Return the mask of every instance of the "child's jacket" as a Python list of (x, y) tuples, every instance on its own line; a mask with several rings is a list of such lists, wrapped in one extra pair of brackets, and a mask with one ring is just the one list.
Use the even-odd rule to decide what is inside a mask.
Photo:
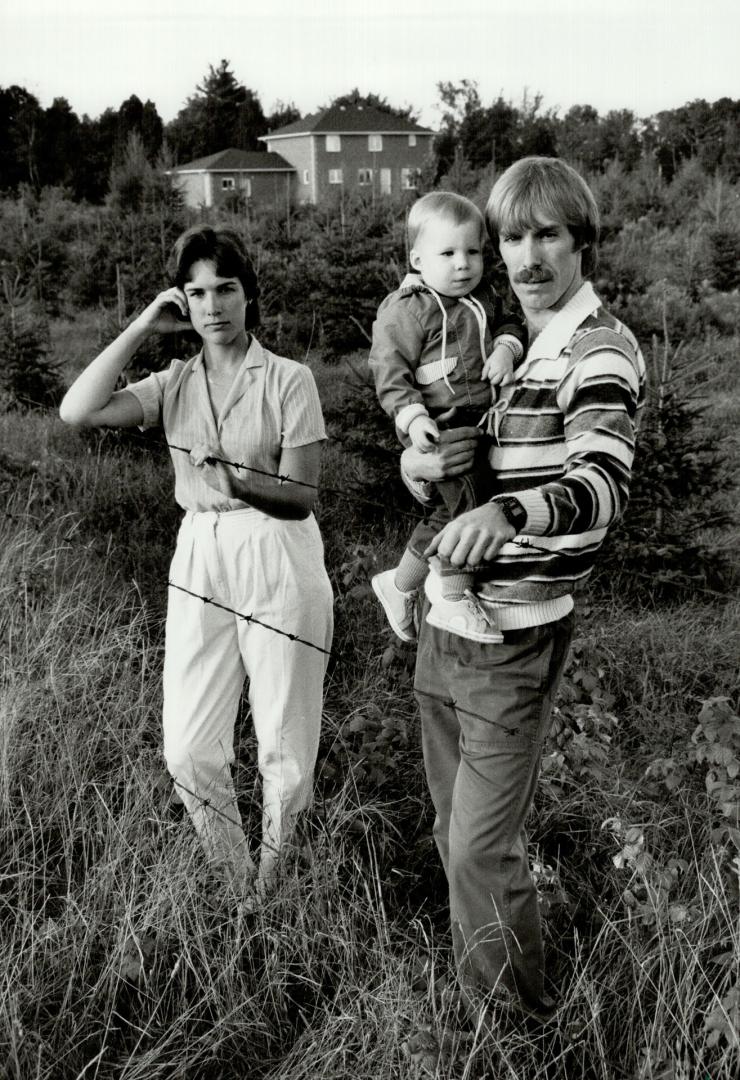
[(409, 273), (397, 290), (387, 296), (379, 307), (373, 327), (373, 337), (369, 361), (380, 403), (402, 432), (407, 432), (410, 421), (429, 410), (450, 407), (487, 409), (491, 403), (490, 383), (481, 379), (483, 365), (493, 349), (494, 339), (504, 334), (513, 336), (519, 343), (526, 344), (526, 332), (521, 322), (504, 316), (501, 299), (490, 286), (480, 285), (467, 296), (459, 299), (443, 296), (428, 287), (418, 274)]

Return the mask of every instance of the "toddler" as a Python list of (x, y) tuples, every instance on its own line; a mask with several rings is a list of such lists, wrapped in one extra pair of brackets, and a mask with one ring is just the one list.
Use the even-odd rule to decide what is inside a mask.
[[(381, 406), (393, 419), (402, 442), (426, 453), (434, 448), (441, 426), (485, 426), (471, 472), (436, 483), (437, 505), (431, 516), (416, 527), (398, 566), (374, 576), (371, 582), (395, 633), (404, 641), (415, 641), (414, 610), (416, 596), (430, 568), (423, 554), (432, 537), (451, 519), (492, 498), (495, 480), (488, 461), (490, 417), (499, 388), (513, 380), (513, 367), (524, 355), (525, 330), (520, 322), (503, 317), (501, 300), (490, 287), (481, 285), (486, 224), (480, 211), (470, 200), (451, 192), (432, 192), (415, 201), (408, 216), (409, 259), (413, 272), (379, 305), (369, 360)], [(482, 643), (503, 640), (473, 596), (473, 574), (438, 559), (441, 598), (433, 602), (426, 621), (439, 628)], [(443, 418), (454, 407), (452, 418)]]

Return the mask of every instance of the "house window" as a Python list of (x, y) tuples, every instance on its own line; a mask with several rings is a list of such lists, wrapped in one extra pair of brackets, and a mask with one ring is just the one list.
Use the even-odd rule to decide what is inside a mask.
[(416, 146), (417, 142), (416, 134), (409, 134), (408, 139), (408, 146), (412, 147)]
[(235, 181), (233, 177), (223, 177), (221, 180), (221, 186), (222, 190), (234, 190), (235, 186)]
[(401, 168), (401, 188), (407, 190), (412, 190), (416, 189), (418, 182), (418, 170), (414, 168)]
[(329, 169), (329, 184), (342, 184), (343, 180), (342, 169), (338, 168), (339, 169)]
[(326, 152), (340, 152), (341, 148), (341, 137), (338, 135), (326, 135), (325, 140), (325, 146)]
[(368, 136), (368, 148), (369, 152), (378, 152), (382, 151), (382, 135), (371, 135)]
[(310, 180), (309, 170), (304, 168), (303, 173), (303, 183), (305, 184), (309, 184)]
[(372, 184), (373, 174), (373, 169), (361, 168), (358, 171), (358, 186), (367, 186)]

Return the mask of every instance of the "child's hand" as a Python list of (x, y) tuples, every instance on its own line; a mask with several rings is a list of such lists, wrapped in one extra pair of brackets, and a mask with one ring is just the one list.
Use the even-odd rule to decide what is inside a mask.
[(488, 379), (492, 386), (506, 386), (514, 381), (514, 359), (511, 351), (506, 345), (498, 345), (493, 351), (486, 361), (482, 373), (482, 379)]
[(434, 449), (439, 439), (439, 430), (436, 423), (428, 415), (421, 415), (414, 418), (411, 422), (408, 429), (408, 434), (413, 446), (422, 452), (428, 452)]

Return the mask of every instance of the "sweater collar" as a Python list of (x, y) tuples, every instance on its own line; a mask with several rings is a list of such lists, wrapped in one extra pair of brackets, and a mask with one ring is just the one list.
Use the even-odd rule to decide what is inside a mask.
[(586, 281), (561, 310), (557, 312), (531, 345), (527, 353), (527, 363), (537, 359), (551, 359), (559, 356), (583, 321), (597, 311), (601, 303), (590, 282)]

